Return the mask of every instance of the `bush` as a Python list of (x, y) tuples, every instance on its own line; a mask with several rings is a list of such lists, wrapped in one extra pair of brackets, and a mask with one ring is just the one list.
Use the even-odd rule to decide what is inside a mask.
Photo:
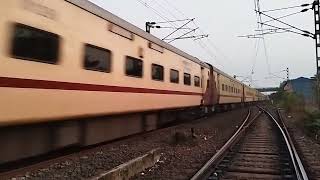
[(307, 131), (308, 135), (309, 135), (316, 138), (317, 141), (319, 139), (320, 131), (320, 112), (318, 112), (308, 113), (307, 111), (306, 115), (307, 114), (305, 125), (305, 127)]
[(281, 92), (278, 96), (276, 100), (276, 104), (280, 107), (284, 108), (285, 110), (289, 112), (296, 111), (303, 111), (304, 109), (304, 101), (303, 97), (298, 95), (294, 93)]

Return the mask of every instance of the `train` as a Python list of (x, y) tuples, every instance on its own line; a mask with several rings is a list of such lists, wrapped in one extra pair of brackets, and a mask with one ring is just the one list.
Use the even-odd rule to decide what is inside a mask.
[(0, 164), (22, 160), (74, 146), (88, 146), (146, 131), (152, 130), (169, 123), (203, 114), (226, 110), (264, 100), (267, 98), (255, 89), (248, 86), (213, 66), (169, 44), (133, 25), (87, 0), (11, 0), (0, 2), (0, 120), (0, 141), (1, 145)]

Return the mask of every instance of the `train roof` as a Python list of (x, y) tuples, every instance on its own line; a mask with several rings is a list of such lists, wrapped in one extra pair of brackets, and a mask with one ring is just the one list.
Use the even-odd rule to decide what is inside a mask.
[[(204, 67), (210, 68), (211, 65), (202, 61), (195, 57), (175, 47), (163, 41), (149, 33), (148, 33), (136, 26), (115, 15), (108, 11), (91, 2), (87, 0), (64, 0), (74, 5), (99, 17), (115, 24), (131, 32), (152, 42), (162, 47), (188, 59)], [(212, 66), (215, 71), (239, 83), (243, 84), (243, 83), (236, 79), (225, 73), (219, 69), (213, 66)]]

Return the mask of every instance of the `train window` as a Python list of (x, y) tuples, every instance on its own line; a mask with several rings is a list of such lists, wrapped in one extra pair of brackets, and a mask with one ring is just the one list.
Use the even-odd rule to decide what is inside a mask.
[(152, 64), (152, 79), (154, 80), (158, 80), (163, 81), (164, 79), (164, 70), (163, 66), (155, 64)]
[(105, 72), (109, 73), (111, 68), (111, 51), (93, 45), (87, 44), (86, 43), (85, 47), (84, 68), (88, 70), (89, 70)]
[(187, 73), (184, 73), (184, 84), (187, 85), (191, 85), (191, 75)]
[(194, 84), (196, 87), (200, 87), (200, 77), (196, 76), (194, 76)]
[(50, 32), (45, 31), (28, 26), (21, 24), (15, 24), (13, 33), (12, 46), (11, 53), (14, 58), (39, 62), (47, 63), (52, 64), (56, 64), (58, 60), (59, 50), (59, 41), (60, 39), (58, 35)]
[(170, 82), (175, 83), (179, 83), (179, 71), (172, 69), (170, 69)]
[(127, 56), (126, 59), (126, 75), (129, 76), (137, 77), (141, 78), (143, 73), (143, 61), (139, 59)]

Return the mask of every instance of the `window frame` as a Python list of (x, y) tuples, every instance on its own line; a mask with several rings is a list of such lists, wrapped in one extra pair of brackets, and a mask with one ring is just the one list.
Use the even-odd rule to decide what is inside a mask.
[[(188, 73), (184, 73), (184, 77), (183, 75), (184, 79), (183, 77), (184, 81), (183, 79), (184, 85), (191, 86), (192, 83), (191, 80), (192, 82), (191, 78), (191, 74)], [(190, 80), (189, 84), (186, 84), (185, 77), (185, 75), (188, 75)]]
[[(197, 87), (200, 87), (200, 81), (201, 81), (200, 77), (195, 75), (194, 78), (194, 86)], [(198, 79), (198, 84), (199, 82), (198, 86), (196, 84), (196, 79)]]
[[(151, 66), (151, 79), (155, 81), (164, 81), (165, 77), (165, 71), (164, 66), (158, 64), (152, 63)], [(162, 79), (154, 79), (153, 74), (153, 66), (161, 67), (162, 69)]]
[[(180, 80), (180, 72), (179, 71), (174, 69), (170, 69), (170, 83), (172, 83), (179, 84)], [(177, 75), (178, 79), (177, 82), (172, 81), (171, 71), (172, 72), (177, 72), (178, 76)]]
[(55, 33), (35, 27), (20, 23), (13, 23), (13, 31), (11, 32), (15, 32), (16, 28), (18, 27), (27, 29), (33, 31), (37, 31), (41, 33), (45, 33), (51, 36), (56, 38), (57, 42), (56, 57), (54, 63), (52, 60), (51, 62), (41, 59), (36, 58), (32, 58), (20, 56), (15, 55), (14, 50), (14, 45), (15, 33), (13, 33), (11, 34), (10, 43), (10, 56), (11, 58), (34, 62), (48, 64), (56, 65), (58, 64), (60, 60), (61, 48), (61, 36)]
[[(125, 61), (124, 65), (125, 75), (129, 77), (139, 78), (143, 78), (144, 76), (144, 63), (142, 59), (141, 61), (141, 59), (130, 56), (125, 56)], [(127, 60), (129, 59), (136, 60), (141, 62), (142, 64), (141, 72), (141, 76), (139, 76), (127, 74)]]
[(112, 57), (113, 55), (111, 50), (100, 47), (92, 44), (86, 43), (84, 44), (84, 48), (86, 48), (88, 46), (92, 48), (93, 48), (104, 51), (108, 52), (110, 55), (109, 71), (102, 70), (90, 68), (85, 67), (85, 59), (86, 51), (84, 51), (84, 57), (83, 64), (84, 62), (83, 66), (85, 70), (91, 71), (102, 72), (107, 73), (111, 73), (112, 71)]

